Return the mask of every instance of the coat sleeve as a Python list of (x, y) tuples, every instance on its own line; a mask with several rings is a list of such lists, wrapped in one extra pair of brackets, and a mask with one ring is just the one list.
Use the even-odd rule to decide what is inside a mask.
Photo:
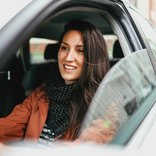
[(38, 98), (38, 94), (40, 91), (40, 89), (38, 88), (28, 97), (20, 104), (16, 105), (16, 106), (13, 110), (7, 117), (1, 118), (0, 119), (0, 142), (6, 143), (12, 141), (18, 141), (24, 138), (25, 133), (27, 125), (28, 124), (31, 113), (36, 101)]

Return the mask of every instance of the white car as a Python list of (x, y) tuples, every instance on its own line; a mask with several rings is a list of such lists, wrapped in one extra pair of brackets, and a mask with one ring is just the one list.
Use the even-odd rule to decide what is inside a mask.
[[(117, 104), (120, 112), (121, 125), (113, 140), (104, 148), (106, 153), (113, 148), (117, 154), (126, 154), (119, 148), (116, 152), (116, 147), (122, 147), (128, 151), (131, 149), (154, 149), (154, 143), (156, 136), (156, 125), (155, 121), (156, 113), (156, 104), (155, 106), (156, 97), (156, 33), (155, 29), (150, 22), (137, 12), (137, 10), (128, 3), (122, 0), (35, 0), (29, 0), (19, 3), (14, 0), (13, 5), (9, 0), (7, 7), (3, 6), (3, 2), (0, 8), (7, 8), (2, 10), (0, 16), (7, 15), (0, 23), (0, 42), (1, 40), (0, 50), (0, 117), (4, 117), (10, 113), (16, 104), (22, 101), (26, 97), (38, 86), (45, 80), (51, 66), (57, 62), (57, 46), (55, 46), (63, 29), (64, 24), (69, 20), (76, 18), (86, 20), (96, 25), (101, 31), (106, 40), (109, 54), (111, 67), (112, 67), (102, 82), (93, 99), (90, 109), (85, 118), (82, 128), (101, 115), (105, 112), (105, 108), (111, 103)], [(52, 45), (54, 55), (49, 56), (48, 49)], [(103, 146), (98, 147), (94, 145), (100, 150)], [(17, 4), (17, 10), (14, 8)], [(6, 12), (10, 9), (10, 13)], [(89, 147), (89, 150), (94, 149)]]

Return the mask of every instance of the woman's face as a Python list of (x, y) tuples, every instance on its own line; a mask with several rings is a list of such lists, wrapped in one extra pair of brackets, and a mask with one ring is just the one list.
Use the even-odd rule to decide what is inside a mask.
[(64, 35), (58, 54), (58, 63), (60, 72), (62, 77), (65, 81), (66, 84), (70, 84), (73, 83), (78, 80), (81, 74), (84, 63), (84, 59), (83, 42), (82, 34), (80, 31), (74, 30), (70, 30)]

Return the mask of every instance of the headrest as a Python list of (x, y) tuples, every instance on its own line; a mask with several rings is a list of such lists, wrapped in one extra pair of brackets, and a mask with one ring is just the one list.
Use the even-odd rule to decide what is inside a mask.
[(59, 44), (57, 43), (53, 44), (48, 44), (45, 49), (44, 57), (46, 60), (53, 59), (57, 59), (58, 52), (59, 48)]
[(123, 58), (124, 57), (123, 52), (121, 48), (120, 44), (118, 40), (116, 40), (113, 47), (113, 58)]

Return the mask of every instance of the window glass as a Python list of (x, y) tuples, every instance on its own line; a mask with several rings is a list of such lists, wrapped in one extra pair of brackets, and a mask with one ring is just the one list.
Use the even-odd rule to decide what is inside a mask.
[[(145, 112), (142, 111), (139, 115), (139, 119), (136, 124), (137, 126), (140, 124), (144, 117), (141, 117), (150, 107), (154, 100), (149, 101), (152, 92), (156, 91), (156, 79), (154, 71), (150, 60), (146, 50), (141, 50), (127, 56), (113, 66), (107, 74), (101, 83), (93, 99), (82, 126), (80, 133), (85, 129), (88, 128), (96, 129), (96, 127), (101, 127), (102, 125), (108, 127), (115, 129), (114, 133), (126, 123), (141, 107), (146, 106)], [(133, 127), (133, 124), (127, 126)], [(134, 129), (130, 131), (132, 133)], [(153, 98), (156, 98), (154, 95)], [(135, 121), (132, 122), (135, 124)]]
[(45, 49), (48, 44), (56, 43), (58, 41), (48, 39), (38, 38), (32, 38), (29, 40), (30, 54), (30, 63), (33, 64), (42, 63), (47, 61), (44, 59), (44, 53)]
[(104, 35), (104, 38), (106, 42), (108, 53), (110, 58), (114, 57), (113, 56), (113, 48), (114, 44), (117, 39), (117, 36), (115, 35)]

